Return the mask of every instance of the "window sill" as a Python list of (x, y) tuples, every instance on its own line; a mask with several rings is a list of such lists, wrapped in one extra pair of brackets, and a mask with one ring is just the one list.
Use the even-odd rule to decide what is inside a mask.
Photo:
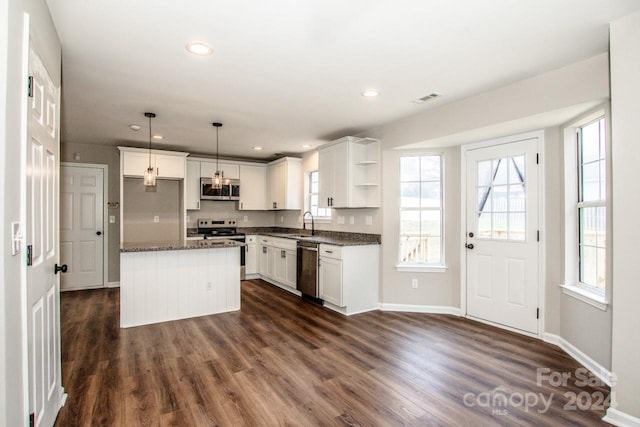
[(607, 311), (608, 305), (605, 296), (596, 294), (585, 289), (579, 286), (561, 284), (560, 286), (564, 294), (570, 296), (599, 309), (603, 311)]
[(444, 273), (448, 271), (448, 267), (444, 265), (431, 265), (409, 264), (399, 264), (395, 266), (395, 267), (398, 272), (409, 272), (432, 273)]

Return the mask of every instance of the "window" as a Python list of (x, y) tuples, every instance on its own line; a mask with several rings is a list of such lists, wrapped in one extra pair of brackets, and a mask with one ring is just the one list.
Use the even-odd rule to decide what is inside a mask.
[(319, 171), (312, 171), (309, 175), (309, 209), (314, 217), (315, 218), (331, 218), (331, 208), (322, 208), (318, 207), (318, 203), (319, 195), (318, 197), (319, 185)]
[(611, 294), (611, 286), (607, 283), (611, 259), (607, 249), (608, 238), (611, 228), (607, 221), (610, 200), (608, 198), (610, 159), (607, 155), (608, 147), (607, 117), (609, 109), (605, 107), (579, 119), (564, 130), (564, 149), (565, 263), (564, 283), (561, 285), (564, 293), (602, 310), (606, 310)]
[(444, 264), (443, 255), (442, 176), (442, 156), (437, 155), (400, 156), (400, 226), (399, 261), (400, 265), (425, 266), (440, 266)]
[(592, 288), (597, 291), (604, 293), (606, 282), (606, 176), (605, 119), (602, 117), (577, 129), (578, 187), (578, 200), (577, 205), (579, 280), (580, 284)]

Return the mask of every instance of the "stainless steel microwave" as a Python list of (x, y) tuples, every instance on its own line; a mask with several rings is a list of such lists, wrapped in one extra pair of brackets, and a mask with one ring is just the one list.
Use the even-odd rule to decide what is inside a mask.
[(200, 193), (200, 198), (203, 200), (240, 200), (240, 181), (235, 179), (224, 179), (220, 189), (213, 188), (212, 179), (210, 178), (201, 178)]

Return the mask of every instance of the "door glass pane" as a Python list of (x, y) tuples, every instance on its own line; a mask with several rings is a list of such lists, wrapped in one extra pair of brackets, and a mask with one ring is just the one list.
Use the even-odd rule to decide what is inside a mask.
[(526, 212), (525, 197), (525, 192), (524, 185), (521, 184), (509, 185), (509, 197), (508, 195), (509, 203), (509, 212)]
[(493, 166), (497, 168), (493, 182), (494, 185), (500, 185), (508, 183), (508, 159), (504, 158), (505, 159), (498, 159), (495, 166)]
[(498, 239), (502, 240), (508, 238), (508, 219), (507, 213), (495, 213), (495, 211), (492, 215), (493, 228), (492, 233), (492, 239)]
[(525, 171), (525, 158), (524, 154), (519, 156), (510, 157), (509, 162), (510, 167), (509, 174), (509, 183), (524, 183), (526, 178)]
[(440, 207), (440, 182), (423, 182), (421, 185), (421, 207)]
[(478, 221), (478, 228), (477, 232), (478, 238), (492, 238), (492, 227), (491, 223), (492, 217), (491, 213), (480, 213)]
[(492, 208), (491, 191), (491, 187), (481, 187), (477, 189), (478, 199), (477, 197), (478, 203), (478, 212), (490, 212)]
[(477, 163), (477, 168), (478, 172), (477, 177), (477, 186), (487, 186), (491, 185), (492, 177), (492, 160), (486, 161), (481, 161)]
[(493, 202), (493, 206), (492, 210), (495, 212), (508, 212), (508, 186), (504, 185), (500, 186), (494, 186), (492, 189), (493, 196), (492, 198)]

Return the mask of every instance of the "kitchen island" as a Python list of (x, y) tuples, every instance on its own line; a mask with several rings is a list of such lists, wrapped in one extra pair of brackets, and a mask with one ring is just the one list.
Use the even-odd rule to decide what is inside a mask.
[(121, 245), (120, 324), (122, 328), (240, 310), (240, 248), (244, 243), (227, 240), (203, 240), (201, 241), (177, 241), (142, 243), (125, 243)]

